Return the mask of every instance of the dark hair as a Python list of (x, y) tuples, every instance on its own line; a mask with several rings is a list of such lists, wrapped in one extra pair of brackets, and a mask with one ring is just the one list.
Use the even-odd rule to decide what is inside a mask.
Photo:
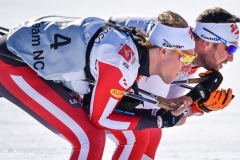
[(176, 28), (184, 28), (188, 27), (188, 24), (185, 19), (178, 14), (174, 12), (173, 12), (170, 10), (166, 11), (165, 11), (159, 14), (158, 16), (158, 20), (160, 23), (165, 25), (168, 26)]
[(197, 17), (196, 22), (213, 23), (233, 23), (240, 22), (240, 18), (219, 7), (215, 7), (211, 9), (207, 9), (205, 10)]
[[(166, 11), (165, 11), (159, 14), (157, 18), (160, 23), (164, 25), (176, 28), (184, 28), (188, 27), (188, 24), (185, 19), (178, 14), (174, 12), (170, 11), (172, 10), (168, 10)], [(148, 41), (139, 41), (140, 44), (148, 48), (148, 49), (153, 48), (159, 47), (152, 44)], [(138, 31), (137, 34), (142, 36), (145, 34)], [(144, 36), (148, 37), (148, 33), (147, 35)]]

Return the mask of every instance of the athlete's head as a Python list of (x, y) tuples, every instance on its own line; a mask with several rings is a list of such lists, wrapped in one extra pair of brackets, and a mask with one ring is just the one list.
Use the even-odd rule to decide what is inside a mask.
[(195, 57), (194, 52), (195, 43), (189, 27), (187, 22), (178, 14), (171, 11), (165, 11), (158, 15), (158, 21), (155, 25), (149, 32), (149, 37), (146, 43), (147, 48), (149, 48), (150, 65), (150, 75), (159, 75), (165, 83), (170, 83), (176, 79), (178, 74), (190, 70), (192, 61)]
[(193, 33), (196, 44), (195, 51), (198, 55), (198, 56), (193, 63), (199, 66), (201, 66), (207, 69), (215, 68), (218, 69), (222, 68), (222, 64), (226, 64), (228, 61), (231, 62), (233, 61), (233, 53), (236, 51), (238, 43), (239, 31), (238, 27), (235, 22), (240, 22), (240, 18), (234, 15), (219, 7), (216, 7), (211, 9), (207, 9), (198, 16), (196, 20), (196, 25)]

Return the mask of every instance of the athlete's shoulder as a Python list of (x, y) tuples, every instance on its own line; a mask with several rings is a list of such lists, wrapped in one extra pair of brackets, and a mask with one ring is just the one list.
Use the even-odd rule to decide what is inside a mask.
[[(138, 60), (138, 51), (134, 42), (133, 42), (131, 37), (123, 32), (115, 30), (114, 28), (109, 28), (100, 33), (100, 35), (95, 40), (94, 46), (92, 50), (92, 55), (96, 55), (95, 56), (98, 60), (105, 61), (108, 63), (111, 63), (117, 66), (117, 67), (122, 66), (123, 61), (125, 61), (125, 67), (128, 69), (132, 68), (131, 66), (134, 66)], [(129, 68), (127, 66), (127, 64), (130, 65)]]
[(105, 30), (102, 35), (97, 38), (93, 47), (92, 50), (90, 57), (91, 61), (91, 66), (95, 66), (95, 61), (100, 61), (107, 64), (117, 68), (120, 70), (123, 76), (129, 85), (133, 84), (133, 83), (136, 78), (138, 71), (139, 66), (138, 59), (138, 52), (136, 47), (130, 36), (127, 35), (123, 32), (119, 32), (113, 28), (108, 29), (110, 30)]

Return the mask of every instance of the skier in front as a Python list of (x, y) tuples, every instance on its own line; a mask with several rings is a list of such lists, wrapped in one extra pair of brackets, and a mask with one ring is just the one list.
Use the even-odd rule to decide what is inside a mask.
[[(105, 142), (105, 135), (104, 130), (139, 130), (147, 128), (152, 128), (173, 127), (183, 119), (183, 113), (186, 108), (185, 101), (180, 106), (176, 105), (175, 111), (169, 111), (160, 116), (153, 117), (149, 115), (133, 116), (116, 113), (113, 111), (124, 95), (124, 92), (130, 88), (133, 84), (138, 75), (142, 76), (159, 75), (166, 83), (170, 83), (176, 78), (178, 73), (190, 70), (192, 60), (196, 57), (193, 51), (195, 44), (189, 33), (190, 28), (187, 26), (183, 28), (174, 28), (157, 23), (152, 30), (148, 40), (141, 32), (127, 28), (120, 28), (110, 23), (106, 24), (104, 20), (92, 17), (86, 18), (77, 18), (57, 16), (45, 16), (27, 21), (16, 27), (10, 29), (9, 34), (0, 38), (0, 51), (4, 54), (0, 56), (0, 95), (4, 97), (16, 105), (20, 107), (52, 131), (70, 142), (73, 147), (70, 159), (101, 159)], [(89, 93), (89, 85), (82, 80), (91, 76), (95, 82), (95, 86), (90, 88), (91, 94), (90, 109), (88, 113), (74, 100), (73, 91), (80, 94), (85, 95)], [(9, 58), (16, 56), (17, 59), (21, 58), (22, 62)], [(182, 46), (181, 50), (176, 48), (172, 44)], [(173, 35), (179, 37), (178, 39), (173, 38)]]

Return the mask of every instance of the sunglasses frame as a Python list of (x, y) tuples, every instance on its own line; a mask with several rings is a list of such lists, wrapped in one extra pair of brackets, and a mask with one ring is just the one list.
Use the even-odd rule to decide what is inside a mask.
[[(197, 57), (196, 53), (194, 53), (194, 55), (186, 53), (182, 51), (170, 43), (165, 39), (162, 39), (171, 46), (177, 53), (181, 55), (180, 61), (185, 65), (187, 65), (191, 64), (196, 57)], [(186, 62), (186, 60), (189, 60), (190, 58), (190, 62)]]
[[(219, 41), (226, 45), (228, 48), (225, 50), (227, 51), (229, 55), (231, 55), (236, 52), (236, 51), (239, 47), (236, 45), (227, 41), (221, 37), (209, 30), (204, 27), (203, 26), (203, 30), (204, 30), (210, 33), (219, 39)], [(237, 48), (233, 53), (229, 53), (228, 49), (231, 45), (236, 47)]]

